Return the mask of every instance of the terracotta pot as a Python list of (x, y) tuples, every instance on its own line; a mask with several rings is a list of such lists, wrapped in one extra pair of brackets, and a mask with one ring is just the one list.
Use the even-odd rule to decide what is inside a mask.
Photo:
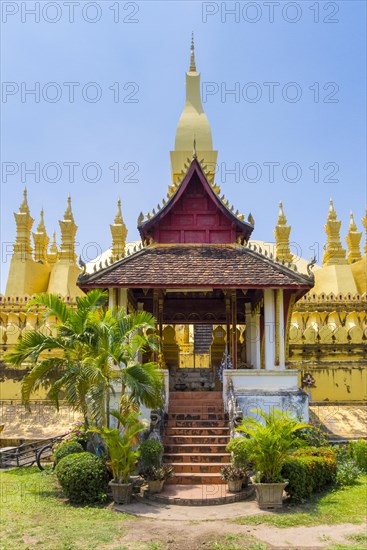
[(109, 485), (111, 487), (112, 495), (113, 499), (116, 504), (128, 504), (130, 503), (133, 485), (132, 483), (123, 484), (114, 482), (110, 480)]
[(288, 484), (288, 482), (281, 483), (255, 483), (256, 493), (257, 502), (260, 509), (270, 509), (281, 508), (283, 504), (283, 493), (284, 489)]
[(150, 494), (154, 494), (159, 493), (161, 492), (164, 484), (164, 480), (149, 480), (148, 483), (148, 490)]
[(243, 479), (238, 479), (236, 480), (228, 480), (228, 488), (229, 492), (234, 493), (240, 492), (242, 488)]

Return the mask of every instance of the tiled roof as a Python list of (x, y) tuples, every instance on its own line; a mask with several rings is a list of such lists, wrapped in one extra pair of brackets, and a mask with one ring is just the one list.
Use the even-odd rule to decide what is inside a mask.
[(86, 289), (96, 287), (145, 287), (188, 288), (197, 287), (260, 288), (264, 287), (311, 288), (313, 283), (311, 279), (294, 271), (290, 268), (247, 248), (237, 245), (162, 245), (144, 248), (140, 251), (117, 262), (91, 275), (81, 275), (78, 283), (81, 288)]

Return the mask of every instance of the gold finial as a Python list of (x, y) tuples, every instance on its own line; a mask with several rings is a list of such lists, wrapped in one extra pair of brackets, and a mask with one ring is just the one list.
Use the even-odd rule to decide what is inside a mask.
[(347, 263), (346, 252), (342, 247), (340, 236), (340, 232), (341, 222), (337, 218), (332, 199), (330, 199), (327, 221), (324, 227), (327, 237), (327, 244), (325, 248), (325, 252), (323, 258), (323, 265), (342, 265)]
[(23, 199), (19, 208), (19, 212), (14, 214), (16, 225), (16, 238), (13, 249), (14, 249), (14, 253), (20, 254), (23, 260), (31, 259), (32, 250), (31, 243), (31, 229), (34, 221), (30, 214), (30, 212), (27, 200), (27, 190), (25, 187), (23, 194)]
[(67, 260), (74, 265), (76, 263), (75, 244), (75, 237), (77, 229), (72, 212), (71, 205), (71, 198), (69, 193), (67, 200), (67, 206), (65, 211), (63, 220), (60, 220), (59, 222), (61, 233), (61, 247), (59, 256), (61, 260)]
[(366, 212), (364, 217), (362, 218), (362, 222), (365, 230), (366, 236), (366, 240), (364, 250), (364, 252), (367, 256), (367, 209), (366, 207)]
[(189, 71), (192, 72), (196, 72), (195, 53), (194, 38), (194, 34), (192, 31), (191, 46), (190, 64), (190, 68)]
[(42, 208), (40, 212), (40, 219), (39, 223), (37, 227), (37, 231), (40, 232), (46, 232), (46, 230), (44, 220), (44, 209)]
[(71, 197), (69, 193), (67, 200), (67, 207), (64, 214), (64, 220), (70, 221), (74, 221), (71, 205)]
[(138, 226), (144, 221), (144, 216), (142, 212), (140, 212), (137, 222)]
[(276, 243), (276, 255), (280, 261), (291, 262), (293, 261), (293, 254), (291, 254), (290, 248), (289, 235), (290, 237), (291, 226), (287, 225), (287, 221), (286, 217), (284, 213), (282, 201), (280, 201), (279, 206), (279, 212), (278, 217), (277, 224), (274, 230), (274, 234)]
[(47, 259), (49, 263), (56, 263), (59, 257), (59, 252), (56, 241), (56, 231), (54, 231), (49, 253), (47, 255)]
[(43, 207), (40, 212), (40, 219), (39, 223), (37, 227), (37, 232), (33, 233), (34, 245), (34, 259), (38, 262), (42, 262), (47, 260), (47, 251), (49, 240), (47, 235), (45, 226), (44, 221), (44, 212)]
[(287, 221), (283, 210), (283, 205), (281, 200), (279, 203), (278, 226), (279, 225), (285, 225)]
[(27, 199), (27, 189), (25, 186), (23, 193), (23, 199), (19, 209), (20, 214), (21, 213), (30, 213)]
[(117, 210), (116, 215), (114, 221), (115, 224), (123, 224), (123, 221), (121, 207), (121, 200), (122, 199), (118, 198), (117, 205)]
[(361, 259), (360, 247), (360, 243), (362, 236), (362, 232), (358, 232), (356, 224), (354, 219), (353, 212), (350, 212), (350, 221), (347, 235), (345, 240), (348, 246), (348, 263), (352, 263)]
[(112, 237), (112, 249), (111, 247), (112, 254), (111, 259), (115, 260), (119, 257), (125, 256), (126, 239), (127, 235), (127, 229), (125, 224), (123, 220), (121, 209), (121, 199), (119, 198), (117, 202), (117, 212), (113, 224), (110, 224), (110, 228)]
[(194, 134), (193, 147), (193, 159), (197, 159), (196, 143), (196, 139)]

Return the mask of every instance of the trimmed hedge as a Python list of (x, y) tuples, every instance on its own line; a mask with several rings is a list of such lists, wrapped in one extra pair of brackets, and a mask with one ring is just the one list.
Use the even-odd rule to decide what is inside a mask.
[(56, 475), (64, 493), (71, 503), (80, 504), (86, 504), (106, 501), (108, 477), (104, 462), (94, 455), (85, 451), (81, 453), (71, 454), (62, 458), (56, 467)]
[(54, 460), (55, 464), (59, 463), (61, 459), (70, 454), (79, 453), (83, 453), (84, 449), (82, 445), (76, 441), (72, 441), (68, 442), (67, 441), (63, 441), (57, 448), (54, 454)]
[(144, 440), (139, 447), (140, 454), (139, 461), (140, 465), (143, 470), (151, 468), (160, 468), (162, 461), (163, 454), (164, 448), (161, 442), (157, 440), (152, 439), (148, 440)]
[(286, 490), (292, 501), (299, 503), (304, 501), (310, 497), (312, 493), (321, 491), (335, 483), (336, 478), (337, 464), (336, 457), (332, 450), (320, 448), (319, 449), (311, 448), (297, 450), (293, 456), (289, 458), (283, 466), (282, 471), (282, 477), (288, 480), (288, 484)]

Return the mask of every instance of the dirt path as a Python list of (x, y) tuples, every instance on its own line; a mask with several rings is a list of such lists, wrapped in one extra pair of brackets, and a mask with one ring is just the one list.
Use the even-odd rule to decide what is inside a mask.
[(151, 542), (160, 543), (159, 550), (190, 550), (209, 549), (214, 541), (222, 542), (224, 549), (226, 541), (229, 547), (232, 542), (246, 549), (256, 542), (262, 542), (270, 549), (288, 550), (289, 549), (307, 550), (326, 548), (335, 543), (352, 544), (346, 537), (366, 532), (366, 525), (343, 524), (330, 526), (325, 525), (306, 527), (277, 528), (265, 525), (251, 526), (234, 524), (224, 520), (204, 521), (182, 521), (150, 519), (139, 519), (139, 522), (127, 520), (123, 524), (128, 534), (103, 549), (110, 550), (120, 547), (130, 550), (139, 550), (145, 548)]

